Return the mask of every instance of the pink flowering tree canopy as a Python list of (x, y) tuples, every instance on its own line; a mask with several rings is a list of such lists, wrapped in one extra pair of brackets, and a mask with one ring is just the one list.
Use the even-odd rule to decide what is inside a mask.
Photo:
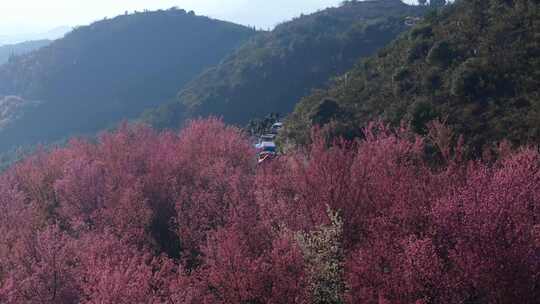
[(0, 175), (0, 303), (334, 303), (537, 303), (540, 298), (540, 154), (536, 148), (528, 147), (512, 150), (504, 145), (485, 159), (463, 160), (461, 142), (440, 124), (433, 123), (426, 137), (415, 135), (406, 127), (391, 129), (377, 122), (370, 125), (358, 141), (329, 140), (322, 132), (314, 131), (311, 145), (258, 165), (249, 138), (239, 129), (212, 118), (193, 121), (180, 132), (157, 132), (145, 126), (125, 125), (92, 141), (74, 140), (65, 147), (38, 153), (15, 165)]

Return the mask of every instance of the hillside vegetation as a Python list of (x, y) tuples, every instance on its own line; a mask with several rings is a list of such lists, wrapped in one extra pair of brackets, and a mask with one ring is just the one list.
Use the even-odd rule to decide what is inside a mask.
[(310, 15), (304, 15), (276, 27), (273, 31), (259, 34), (218, 65), (210, 69), (188, 84), (179, 94), (177, 101), (145, 114), (144, 119), (159, 127), (176, 127), (187, 117), (214, 115), (222, 116), (226, 122), (244, 125), (252, 118), (261, 117), (273, 112), (289, 113), (301, 97), (310, 93), (312, 89), (322, 86), (332, 77), (340, 74), (351, 68), (360, 58), (371, 54), (388, 43), (408, 28), (404, 18), (418, 16), (425, 11), (424, 7), (406, 5), (398, 0), (380, 0), (378, 1), (345, 1), (340, 7), (327, 9)]
[(434, 11), (418, 25), (388, 46), (337, 79), (328, 89), (319, 91), (303, 99), (289, 119), (285, 134), (291, 142), (301, 144), (308, 141), (311, 125), (327, 125), (335, 135), (359, 136), (360, 128), (372, 119), (379, 118), (396, 125), (404, 120), (411, 123), (415, 131), (422, 134), (426, 133), (426, 124), (435, 119), (445, 120), (453, 129), (462, 134), (474, 151), (491, 142), (507, 139), (517, 143), (540, 142), (540, 2), (536, 0), (503, 1), (499, 0), (462, 0), (439, 11)]
[(0, 96), (17, 96), (33, 106), (18, 106), (24, 111), (15, 113), (7, 126), (0, 128), (0, 151), (16, 145), (50, 141), (76, 134), (92, 132), (111, 126), (120, 120), (138, 116), (142, 111), (174, 96), (183, 85), (207, 68), (216, 64), (226, 55), (255, 33), (251, 28), (198, 16), (191, 12), (175, 9), (165, 11), (147, 12), (121, 16), (78, 28), (50, 45), (30, 54), (15, 57), (8, 63), (0, 67)]

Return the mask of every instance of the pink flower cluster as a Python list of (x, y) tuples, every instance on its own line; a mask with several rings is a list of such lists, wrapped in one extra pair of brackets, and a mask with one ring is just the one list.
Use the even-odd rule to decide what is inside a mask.
[(337, 141), (330, 145), (315, 132), (312, 146), (300, 151), (293, 151), (269, 163), (257, 166), (252, 147), (243, 132), (216, 119), (193, 121), (178, 134), (170, 132), (159, 133), (142, 126), (124, 126), (115, 132), (102, 135), (96, 142), (74, 140), (66, 147), (38, 154), (14, 166), (0, 177), (0, 303), (101, 303), (314, 303), (313, 286), (321, 286), (309, 281), (314, 276), (297, 236), (330, 224), (329, 209), (338, 213), (343, 223), (340, 245), (344, 257), (342, 265), (343, 302), (350, 303), (536, 303), (540, 297), (540, 155), (536, 149), (524, 148), (486, 160), (464, 161), (459, 156), (461, 147), (441, 147), (437, 163), (427, 151), (443, 141), (412, 135), (405, 127), (394, 131), (378, 123), (365, 129), (365, 137), (355, 142)]

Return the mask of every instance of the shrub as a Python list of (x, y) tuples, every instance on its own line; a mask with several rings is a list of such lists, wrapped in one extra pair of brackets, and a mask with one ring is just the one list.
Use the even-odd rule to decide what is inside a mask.
[(420, 38), (424, 39), (429, 38), (433, 35), (433, 30), (431, 26), (426, 24), (422, 24), (415, 27), (410, 31), (409, 36), (411, 40), (415, 39)]
[(454, 53), (451, 48), (450, 44), (446, 41), (439, 41), (433, 45), (428, 54), (426, 59), (428, 63), (432, 65), (446, 66), (452, 63), (454, 57)]
[(473, 97), (479, 95), (481, 92), (483, 84), (483, 77), (485, 77), (481, 69), (482, 63), (477, 59), (471, 58), (461, 64), (454, 72), (452, 76), (451, 85), (451, 93), (456, 96), (462, 96)]
[(422, 59), (426, 57), (430, 48), (431, 44), (427, 41), (423, 40), (416, 40), (410, 43), (413, 44), (408, 48), (406, 52), (407, 58), (407, 63), (413, 63), (414, 61)]
[(441, 70), (440, 70), (436, 68), (431, 68), (422, 78), (422, 83), (423, 85), (426, 89), (427, 90), (431, 92), (435, 92), (434, 95), (436, 95), (442, 84), (442, 75)]
[(421, 134), (427, 134), (427, 127), (428, 123), (434, 120), (438, 117), (438, 114), (434, 107), (430, 102), (426, 101), (417, 101), (411, 105), (411, 126), (416, 133)]
[(334, 100), (329, 98), (325, 98), (320, 102), (314, 110), (311, 116), (312, 122), (314, 125), (321, 126), (327, 124), (341, 114), (341, 110), (339, 104)]
[(392, 78), (394, 80), (392, 81), (398, 82), (403, 80), (407, 78), (406, 77), (410, 75), (410, 71), (405, 67), (400, 67), (402, 68), (397, 69)]

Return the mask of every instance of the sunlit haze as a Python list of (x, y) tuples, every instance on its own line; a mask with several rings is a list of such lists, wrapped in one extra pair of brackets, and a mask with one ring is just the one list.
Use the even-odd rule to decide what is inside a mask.
[(126, 11), (166, 9), (175, 6), (188, 10), (193, 10), (198, 14), (231, 21), (264, 29), (270, 28), (280, 22), (291, 18), (302, 13), (307, 13), (331, 6), (339, 5), (340, 0), (275, 0), (271, 1), (265, 0), (113, 0), (50, 0), (46, 1), (40, 0), (2, 0), (0, 7), (0, 35), (12, 35), (24, 33), (46, 31), (59, 26), (67, 26), (85, 25), (97, 20), (122, 14)]
[(308, 13), (331, 6), (337, 6), (341, 0), (240, 0), (104, 0), (2, 0), (0, 7), (0, 35), (13, 35), (25, 33), (46, 31), (59, 26), (69, 26), (84, 25), (106, 17), (111, 17), (136, 10), (152, 10), (169, 8), (175, 6), (188, 10), (193, 10), (198, 14), (249, 25), (264, 29), (270, 28), (281, 22), (303, 13)]

